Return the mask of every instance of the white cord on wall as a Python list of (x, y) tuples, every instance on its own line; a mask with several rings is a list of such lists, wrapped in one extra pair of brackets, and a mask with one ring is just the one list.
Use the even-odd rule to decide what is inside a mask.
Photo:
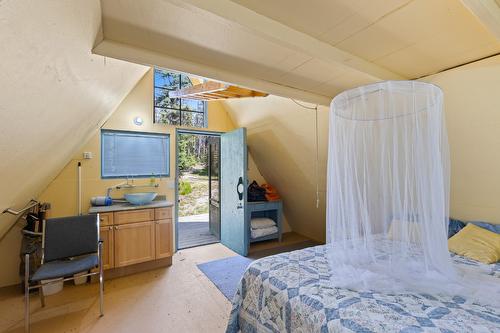
[(320, 201), (319, 186), (319, 145), (318, 122), (318, 105), (317, 103), (314, 107), (310, 107), (302, 104), (298, 102), (293, 99), (290, 100), (304, 109), (315, 110), (315, 163), (316, 191), (316, 207), (318, 210)]

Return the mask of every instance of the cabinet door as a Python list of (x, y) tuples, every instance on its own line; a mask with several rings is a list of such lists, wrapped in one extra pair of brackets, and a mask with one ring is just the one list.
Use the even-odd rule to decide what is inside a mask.
[(113, 213), (100, 213), (99, 216), (99, 222), (101, 227), (106, 226), (112, 225), (113, 223)]
[(103, 269), (109, 269), (114, 267), (114, 236), (113, 238), (114, 231), (112, 226), (105, 226), (100, 228), (100, 240), (103, 241), (102, 249), (103, 251), (102, 255), (102, 259)]
[(155, 222), (155, 239), (156, 237), (155, 246), (156, 250), (155, 251), (156, 259), (158, 259), (172, 256), (172, 219), (166, 219), (164, 220), (159, 220)]
[(155, 225), (153, 221), (149, 221), (147, 222), (133, 223), (121, 225), (116, 225), (114, 230), (115, 252), (115, 267), (120, 267), (139, 263), (149, 261), (155, 259)]

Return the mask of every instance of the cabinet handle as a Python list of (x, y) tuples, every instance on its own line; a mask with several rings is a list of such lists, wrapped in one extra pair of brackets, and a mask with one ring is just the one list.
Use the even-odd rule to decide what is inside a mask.
[(118, 226), (113, 227), (116, 229), (114, 230), (118, 230)]
[(108, 230), (112, 230), (113, 228), (114, 227), (110, 226), (109, 225)]

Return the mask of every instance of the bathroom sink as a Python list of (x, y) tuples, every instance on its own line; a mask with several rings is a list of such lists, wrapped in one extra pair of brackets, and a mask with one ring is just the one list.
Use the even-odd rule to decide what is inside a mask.
[(134, 205), (144, 205), (149, 203), (153, 201), (157, 195), (157, 193), (155, 192), (142, 192), (140, 193), (133, 193), (125, 194), (124, 196), (126, 200), (130, 203)]

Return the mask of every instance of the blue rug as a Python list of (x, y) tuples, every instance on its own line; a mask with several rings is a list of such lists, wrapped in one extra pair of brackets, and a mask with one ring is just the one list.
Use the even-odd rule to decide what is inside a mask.
[(197, 266), (225, 296), (228, 300), (232, 301), (237, 289), (240, 280), (248, 266), (253, 260), (242, 256), (237, 255), (232, 257), (217, 260), (197, 265)]

